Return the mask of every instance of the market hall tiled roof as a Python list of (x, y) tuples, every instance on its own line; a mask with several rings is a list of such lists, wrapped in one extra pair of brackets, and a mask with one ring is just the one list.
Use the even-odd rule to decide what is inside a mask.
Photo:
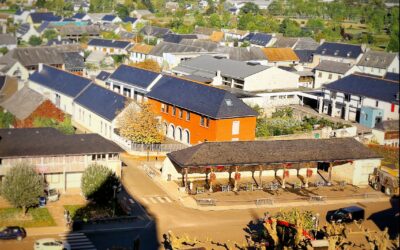
[(311, 139), (289, 140), (263, 141), (211, 142), (206, 142), (181, 150), (172, 152), (167, 155), (170, 160), (181, 167), (198, 167), (221, 166), (261, 165), (270, 164), (296, 163), (307, 162), (322, 162), (345, 161), (368, 159), (380, 159), (382, 157), (359, 142), (352, 138), (335, 138), (331, 139)]
[(112, 81), (112, 80), (116, 81), (141, 88), (143, 89), (147, 89), (151, 84), (160, 74), (153, 71), (148, 70), (122, 64), (110, 75), (108, 79)]
[(362, 49), (360, 45), (354, 45), (350, 44), (338, 43), (324, 42), (323, 44), (319, 46), (315, 53), (316, 54), (325, 56), (329, 56), (347, 58), (351, 58), (356, 59), (359, 55), (363, 53)]
[(240, 117), (253, 117), (258, 116), (256, 112), (235, 96), (227, 91), (210, 86), (175, 77), (164, 75), (155, 85), (147, 95), (149, 98), (181, 108), (188, 110), (195, 113), (209, 117), (213, 119), (224, 119)]
[(96, 84), (92, 84), (82, 92), (74, 101), (78, 104), (82, 106), (101, 117), (109, 121), (113, 121), (119, 112), (123, 110), (127, 101), (127, 98), (111, 90), (102, 87)]
[(88, 46), (94, 46), (107, 47), (114, 48), (125, 49), (129, 47), (131, 43), (127, 41), (121, 41), (115, 40), (103, 39), (93, 38), (95, 39), (91, 39), (88, 43)]
[(97, 134), (81, 134), (65, 135), (53, 128), (18, 128), (16, 129), (0, 129), (0, 157), (5, 158), (27, 157), (66, 155), (98, 154), (103, 153), (120, 153), (125, 151), (115, 143), (104, 138)]
[(390, 103), (400, 103), (396, 96), (399, 92), (399, 82), (395, 81), (383, 79), (379, 77), (370, 76), (366, 75), (353, 74), (342, 78), (329, 84), (325, 85), (326, 89), (347, 93), (355, 95), (363, 96), (378, 100), (383, 101)]
[(29, 80), (46, 87), (73, 98), (75, 97), (92, 82), (90, 79), (82, 77), (60, 69), (45, 65), (43, 65), (43, 70), (38, 70), (29, 76)]

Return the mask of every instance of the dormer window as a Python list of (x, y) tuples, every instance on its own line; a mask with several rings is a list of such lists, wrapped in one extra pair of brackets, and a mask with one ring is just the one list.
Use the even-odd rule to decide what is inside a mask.
[(232, 106), (233, 104), (232, 105), (232, 100), (230, 99), (225, 99), (225, 101), (227, 105), (228, 106)]
[(334, 53), (335, 56), (338, 55), (339, 51), (337, 49)]
[(348, 52), (347, 55), (347, 57), (350, 57), (351, 53), (352, 52)]

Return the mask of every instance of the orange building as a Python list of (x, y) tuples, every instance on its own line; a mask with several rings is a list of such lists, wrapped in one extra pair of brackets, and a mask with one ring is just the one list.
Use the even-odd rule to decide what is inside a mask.
[(230, 141), (255, 140), (256, 117), (257, 113), (234, 95), (224, 90), (198, 83), (170, 76), (163, 76), (147, 95), (149, 101), (153, 106), (155, 112), (161, 116), (162, 124), (165, 135), (170, 138), (183, 143), (192, 145), (206, 141)]

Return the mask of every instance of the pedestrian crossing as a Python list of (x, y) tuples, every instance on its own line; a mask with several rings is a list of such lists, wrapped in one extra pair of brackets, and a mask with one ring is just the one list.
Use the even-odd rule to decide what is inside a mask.
[(96, 250), (96, 248), (91, 241), (87, 238), (85, 234), (81, 233), (67, 233), (65, 234), (61, 234), (59, 235), (62, 241), (66, 242), (71, 246), (71, 250), (77, 249), (82, 250)]
[(172, 199), (167, 196), (146, 196), (148, 197), (143, 197), (142, 199), (145, 204), (157, 204), (168, 203), (172, 203), (173, 201)]

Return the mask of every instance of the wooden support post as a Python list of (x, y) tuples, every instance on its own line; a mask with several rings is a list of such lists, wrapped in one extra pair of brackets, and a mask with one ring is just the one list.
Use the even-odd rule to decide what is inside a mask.
[(308, 176), (309, 169), (307, 166), (306, 173), (305, 182), (304, 187), (307, 188), (308, 188), (309, 177)]
[(286, 178), (285, 173), (286, 169), (286, 165), (284, 163), (283, 168), (283, 173), (282, 178), (283, 176), (282, 181), (282, 188), (285, 188), (285, 184)]
[(236, 177), (238, 173), (238, 166), (235, 167), (235, 171), (234, 186), (234, 191), (237, 191), (237, 187), (238, 181)]
[(188, 188), (189, 188), (188, 185), (188, 168), (185, 168), (185, 188), (188, 192), (189, 191)]
[(329, 173), (328, 178), (328, 184), (330, 185), (332, 181), (332, 165), (333, 165), (331, 161), (329, 164), (328, 175)]
[(214, 173), (212, 167), (210, 170), (209, 186), (209, 192), (213, 192), (212, 186), (213, 182), (213, 175)]
[(262, 170), (263, 172), (262, 166), (259, 166), (259, 181), (258, 185), (259, 187), (262, 186)]

